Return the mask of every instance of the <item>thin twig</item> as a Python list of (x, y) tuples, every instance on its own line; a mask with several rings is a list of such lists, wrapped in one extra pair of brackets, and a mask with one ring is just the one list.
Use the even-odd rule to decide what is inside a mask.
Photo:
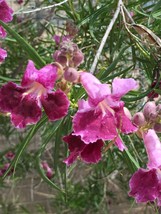
[(119, 14), (122, 3), (122, 0), (119, 0), (118, 3), (116, 10), (112, 19), (109, 25), (108, 26), (106, 31), (102, 39), (101, 43), (97, 52), (93, 63), (91, 67), (90, 72), (91, 73), (93, 74), (95, 70), (99, 59), (104, 46), (108, 37), (108, 36), (110, 33), (117, 18)]
[(21, 14), (25, 14), (37, 12), (39, 11), (48, 9), (59, 6), (67, 2), (69, 0), (65, 0), (59, 3), (47, 6), (34, 9), (34, 10), (19, 11), (18, 11), (14, 13), (14, 15)]

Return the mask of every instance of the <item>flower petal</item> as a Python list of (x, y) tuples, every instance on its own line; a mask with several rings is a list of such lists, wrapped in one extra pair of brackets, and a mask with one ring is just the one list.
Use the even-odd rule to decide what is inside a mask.
[(97, 140), (97, 142), (91, 143), (86, 145), (82, 152), (81, 153), (81, 157), (84, 162), (91, 163), (98, 163), (101, 159), (101, 150), (104, 144), (102, 140)]
[(158, 194), (159, 181), (158, 180), (156, 172), (156, 169), (147, 170), (143, 169), (140, 169), (136, 172), (135, 172), (130, 180), (129, 184), (130, 188), (129, 196), (131, 196), (135, 198), (138, 203), (142, 202), (146, 202), (153, 201), (157, 198)]
[(71, 134), (70, 135), (64, 136), (63, 139), (68, 145), (69, 151), (70, 149), (70, 155), (62, 162), (64, 162), (68, 165), (72, 164), (75, 161), (86, 145), (81, 139), (80, 136), (75, 136)]
[(84, 112), (80, 112), (78, 111), (75, 115), (73, 119), (73, 125), (74, 135), (80, 135), (82, 140), (87, 144), (95, 142), (100, 139), (105, 140), (110, 140), (114, 139), (117, 135), (115, 123), (113, 116), (109, 113), (107, 111), (105, 116), (103, 116), (101, 111), (91, 110), (90, 111)]
[(13, 11), (7, 4), (5, 0), (4, 0), (0, 2), (0, 20), (4, 22), (8, 22), (12, 21), (13, 17), (12, 18)]
[(111, 94), (111, 90), (108, 84), (101, 84), (101, 82), (94, 76), (90, 73), (86, 72), (81, 72), (80, 75), (80, 81), (83, 86), (85, 89), (90, 98), (94, 101), (93, 102), (95, 101), (95, 105), (96, 105), (100, 102), (104, 100), (107, 95)]
[(115, 141), (115, 145), (119, 148), (120, 151), (123, 151), (125, 148), (126, 150), (126, 148), (122, 141), (120, 137), (117, 136), (115, 140), (113, 141)]
[(0, 62), (3, 62), (7, 56), (7, 53), (4, 49), (0, 48)]
[(130, 78), (125, 79), (115, 78), (112, 83), (112, 95), (117, 98), (119, 99), (126, 94), (131, 90), (136, 89), (138, 87), (137, 83), (134, 79)]
[(5, 38), (7, 34), (3, 27), (1, 25), (0, 27), (0, 38)]
[(143, 137), (144, 141), (144, 142), (148, 156), (148, 158), (149, 160), (147, 165), (149, 169), (154, 168), (159, 168), (157, 167), (161, 166), (161, 144), (159, 139), (155, 131), (151, 129), (149, 129), (147, 133), (145, 133)]
[(41, 116), (41, 107), (39, 105), (38, 100), (34, 98), (30, 95), (26, 95), (21, 101), (17, 107), (18, 108), (14, 108), (13, 112), (11, 114), (11, 120), (13, 124), (16, 128), (24, 128), (29, 124), (35, 124), (40, 120)]
[(135, 132), (136, 130), (137, 132), (137, 129), (132, 123), (129, 118), (125, 115), (123, 108), (121, 108), (117, 110), (115, 116), (116, 114), (117, 124), (117, 128), (121, 130), (121, 132), (126, 134)]
[(48, 116), (49, 120), (54, 121), (59, 119), (65, 116), (67, 113), (69, 105), (69, 102), (67, 97), (62, 91), (58, 90), (57, 91), (52, 93), (48, 93), (47, 96), (45, 96), (41, 97), (41, 101), (45, 111)]
[(50, 64), (45, 66), (39, 70), (36, 69), (34, 65), (33, 61), (29, 60), (25, 73), (22, 79), (21, 85), (24, 87), (31, 85), (33, 82), (37, 82), (41, 84), (47, 89), (52, 90), (53, 87), (56, 80), (57, 74), (57, 66)]
[(8, 82), (8, 83), (2, 86), (0, 90), (0, 111), (5, 112), (12, 112), (14, 108), (16, 108), (19, 104), (20, 103), (22, 98), (22, 94), (23, 94), (25, 90), (23, 88), (12, 82)]

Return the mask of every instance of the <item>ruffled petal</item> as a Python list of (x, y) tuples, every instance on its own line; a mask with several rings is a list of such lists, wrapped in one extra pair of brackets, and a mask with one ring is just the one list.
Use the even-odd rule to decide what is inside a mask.
[(21, 85), (24, 87), (28, 87), (30, 85), (34, 82), (37, 82), (41, 84), (47, 89), (52, 90), (53, 87), (56, 80), (57, 74), (57, 66), (50, 64), (45, 66), (39, 70), (36, 69), (34, 65), (33, 61), (29, 60), (25, 73), (22, 79)]
[(5, 38), (7, 34), (3, 27), (1, 25), (0, 27), (0, 38)]
[(137, 82), (134, 79), (130, 78), (125, 79), (115, 78), (112, 83), (112, 95), (118, 99), (119, 99), (126, 94), (131, 90), (136, 89), (138, 86)]
[(7, 51), (3, 50), (5, 49), (0, 48), (0, 62), (3, 62), (7, 56)]
[(157, 168), (161, 166), (161, 143), (155, 131), (151, 129), (149, 129), (147, 133), (145, 133), (143, 137), (144, 141), (144, 142), (148, 156), (148, 163), (147, 165), (149, 169), (153, 168)]
[(137, 132), (137, 127), (134, 126), (131, 121), (125, 114), (123, 108), (120, 108), (118, 111), (117, 110), (115, 115), (117, 120), (117, 127), (120, 131), (121, 129), (121, 132), (126, 134), (135, 132), (136, 130)]
[(13, 10), (9, 7), (5, 1), (6, 0), (4, 0), (0, 2), (0, 20), (4, 22), (8, 22), (12, 21), (13, 18), (12, 13), (13, 15)]
[(105, 140), (110, 140), (114, 139), (117, 135), (115, 123), (113, 116), (109, 113), (107, 112), (105, 116), (103, 116), (101, 111), (91, 110), (90, 111), (84, 112), (80, 112), (78, 111), (75, 115), (73, 119), (73, 126), (74, 134), (76, 135), (80, 135), (82, 140), (87, 144), (95, 142), (100, 139)]
[(64, 162), (68, 165), (70, 165), (76, 160), (79, 155), (83, 150), (86, 145), (81, 139), (80, 136), (75, 136), (71, 134), (70, 135), (63, 137), (63, 139), (68, 145), (69, 151), (70, 149), (70, 155), (62, 162)]
[(2, 86), (0, 90), (0, 111), (5, 112), (12, 112), (14, 108), (15, 108), (19, 105), (20, 101), (21, 103), (22, 95), (25, 91), (23, 88), (12, 82), (8, 82), (8, 83)]
[(58, 90), (58, 91), (52, 93), (48, 93), (47, 96), (42, 96), (41, 99), (42, 104), (47, 115), (49, 119), (49, 120), (54, 121), (59, 119), (65, 116), (67, 113), (69, 105), (69, 102), (67, 97), (62, 91)]
[(15, 107), (11, 114), (11, 121), (16, 128), (24, 128), (29, 124), (35, 124), (40, 120), (41, 116), (41, 108), (37, 99), (34, 98), (30, 95), (26, 95), (21, 101), (17, 107), (16, 109)]
[(129, 196), (131, 196), (135, 198), (138, 203), (143, 202), (149, 202), (153, 201), (157, 198), (158, 194), (159, 183), (156, 172), (156, 169), (147, 170), (143, 169), (140, 169), (136, 172), (135, 172), (130, 180), (129, 184), (130, 188)]
[(96, 77), (91, 74), (87, 72), (84, 72), (80, 73), (80, 81), (83, 86), (85, 89), (88, 95), (91, 99), (91, 101), (95, 102), (95, 106), (96, 105), (100, 102), (104, 100), (107, 95), (111, 94), (111, 90), (108, 84), (101, 84), (101, 83)]
[(91, 143), (85, 146), (85, 147), (81, 153), (81, 155), (80, 155), (83, 161), (89, 163), (98, 163), (101, 159), (101, 150), (104, 144), (102, 140), (98, 140), (97, 142)]

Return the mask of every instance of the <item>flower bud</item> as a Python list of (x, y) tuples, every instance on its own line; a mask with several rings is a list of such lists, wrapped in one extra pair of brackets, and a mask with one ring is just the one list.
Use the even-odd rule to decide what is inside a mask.
[(147, 102), (143, 109), (143, 113), (145, 117), (146, 120), (149, 121), (154, 121), (156, 118), (157, 117), (156, 106), (155, 102), (150, 101), (152, 102)]
[(69, 35), (73, 37), (78, 33), (78, 29), (75, 24), (71, 21), (67, 21), (66, 26), (66, 30), (69, 34)]
[(82, 52), (79, 50), (77, 51), (73, 54), (73, 59), (72, 59), (75, 67), (79, 66), (84, 60), (84, 56)]
[(161, 133), (161, 124), (160, 123), (156, 123), (154, 126), (154, 130), (159, 133)]
[(67, 60), (66, 56), (61, 53), (62, 52), (58, 50), (54, 52), (56, 53), (53, 54), (53, 58), (54, 58), (56, 62), (58, 62), (63, 66), (65, 66), (67, 62)]
[(77, 80), (79, 76), (79, 75), (78, 71), (74, 68), (70, 67), (64, 72), (64, 76), (65, 80), (70, 81), (68, 82), (73, 82)]
[(135, 125), (140, 126), (144, 125), (145, 121), (145, 118), (143, 113), (141, 112), (136, 112), (138, 113), (134, 114), (133, 119), (134, 120), (132, 120)]

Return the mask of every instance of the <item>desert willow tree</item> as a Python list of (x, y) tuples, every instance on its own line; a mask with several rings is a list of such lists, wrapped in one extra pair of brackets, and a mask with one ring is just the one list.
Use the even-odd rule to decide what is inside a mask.
[[(47, 1), (39, 2), (39, 7), (32, 9), (25, 8), (25, 1), (17, 2), (23, 6), (19, 11), (13, 11), (5, 0), (0, 0), (0, 36), (5, 47), (0, 49), (0, 59), (2, 70), (0, 78), (1, 82), (0, 95), (0, 110), (3, 117), (9, 118), (8, 123), (14, 131), (23, 130), (26, 135), (17, 146), (8, 164), (2, 166), (0, 173), (3, 181), (7, 175), (15, 176), (18, 169), (18, 164), (33, 137), (41, 132), (41, 143), (35, 154), (35, 167), (44, 181), (62, 193), (68, 201), (68, 180), (77, 166), (79, 160), (88, 165), (93, 170), (99, 162), (100, 166), (107, 162), (107, 166), (111, 161), (116, 161), (115, 170), (131, 171), (131, 179), (125, 174), (126, 182), (130, 179), (129, 196), (134, 197), (138, 203), (145, 202), (156, 202), (160, 207), (161, 177), (161, 147), (159, 137), (161, 131), (160, 76), (160, 57), (161, 41), (159, 37), (160, 21), (160, 1), (114, 1), (85, 1), (81, 0), (75, 1), (67, 0), (51, 4)], [(47, 146), (52, 143), (53, 153), (52, 168), (42, 158)], [(41, 31), (36, 31), (32, 17), (34, 13), (44, 14), (39, 21), (42, 27)], [(65, 21), (59, 28), (53, 20), (56, 16)], [(18, 64), (20, 69), (16, 78), (12, 78)], [(23, 30), (27, 26), (30, 31), (26, 34), (20, 30), (19, 24)], [(148, 158), (148, 163), (146, 169), (144, 159)], [(108, 175), (111, 171), (107, 168), (104, 173)], [(23, 53), (21, 57), (17, 53), (20, 49)], [(36, 32), (42, 33), (37, 37)], [(17, 42), (11, 44), (12, 40)], [(17, 52), (12, 51), (16, 48)]]

